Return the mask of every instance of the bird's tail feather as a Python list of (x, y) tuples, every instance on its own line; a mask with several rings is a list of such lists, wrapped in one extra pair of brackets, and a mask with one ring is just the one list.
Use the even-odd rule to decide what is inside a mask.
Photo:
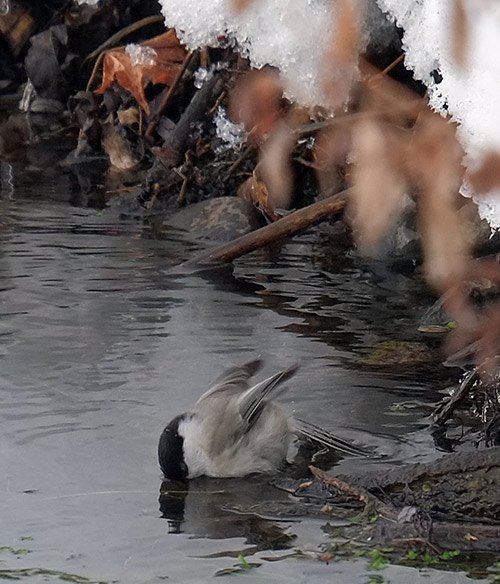
[(297, 418), (293, 418), (293, 423), (296, 433), (308, 438), (321, 445), (341, 452), (349, 455), (369, 457), (373, 454), (368, 450), (350, 443), (335, 436), (326, 430), (323, 429), (318, 426)]

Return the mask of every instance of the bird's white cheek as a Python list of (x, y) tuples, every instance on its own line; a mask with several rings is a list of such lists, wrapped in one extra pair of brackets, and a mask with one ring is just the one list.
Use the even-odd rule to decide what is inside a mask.
[(188, 469), (188, 478), (194, 478), (200, 476), (212, 474), (212, 466), (207, 456), (202, 442), (203, 436), (199, 425), (192, 419), (188, 422), (182, 422), (179, 426), (178, 432), (184, 439), (183, 445), (184, 459)]

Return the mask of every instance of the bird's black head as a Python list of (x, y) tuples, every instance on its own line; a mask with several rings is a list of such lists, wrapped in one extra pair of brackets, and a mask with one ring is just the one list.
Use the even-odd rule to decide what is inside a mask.
[(184, 459), (183, 445), (184, 441), (183, 437), (178, 432), (179, 424), (186, 419), (186, 414), (181, 414), (173, 419), (165, 428), (162, 433), (159, 441), (158, 450), (158, 457), (160, 466), (163, 473), (166, 478), (174, 480), (185, 480), (188, 476), (188, 469)]

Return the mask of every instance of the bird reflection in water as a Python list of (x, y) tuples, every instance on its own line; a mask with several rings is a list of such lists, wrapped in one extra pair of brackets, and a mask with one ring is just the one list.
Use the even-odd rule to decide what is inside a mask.
[(270, 549), (277, 550), (290, 548), (296, 535), (289, 533), (289, 525), (297, 520), (300, 511), (298, 503), (292, 500), (287, 493), (280, 491), (263, 481), (262, 475), (243, 479), (218, 479), (203, 477), (186, 482), (166, 480), (160, 485), (159, 502), (161, 517), (167, 519), (169, 534), (187, 533), (195, 537), (204, 537), (214, 539), (245, 538), (247, 545), (255, 546), (254, 551)]

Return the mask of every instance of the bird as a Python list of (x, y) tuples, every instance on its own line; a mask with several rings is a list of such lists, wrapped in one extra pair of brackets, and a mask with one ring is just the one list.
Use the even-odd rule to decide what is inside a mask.
[(289, 416), (273, 399), (279, 396), (285, 389), (284, 383), (296, 373), (298, 365), (294, 364), (253, 385), (248, 382), (263, 367), (262, 359), (255, 359), (244, 364), (232, 367), (215, 380), (189, 411), (174, 417), (161, 433), (158, 446), (158, 461), (165, 478), (179, 481), (205, 476), (221, 478), (242, 477), (256, 473), (268, 474), (277, 472), (285, 465), (289, 446), (294, 436), (309, 439), (325, 447), (356, 456), (369, 456), (368, 451), (343, 440), (316, 426), (298, 418)]

